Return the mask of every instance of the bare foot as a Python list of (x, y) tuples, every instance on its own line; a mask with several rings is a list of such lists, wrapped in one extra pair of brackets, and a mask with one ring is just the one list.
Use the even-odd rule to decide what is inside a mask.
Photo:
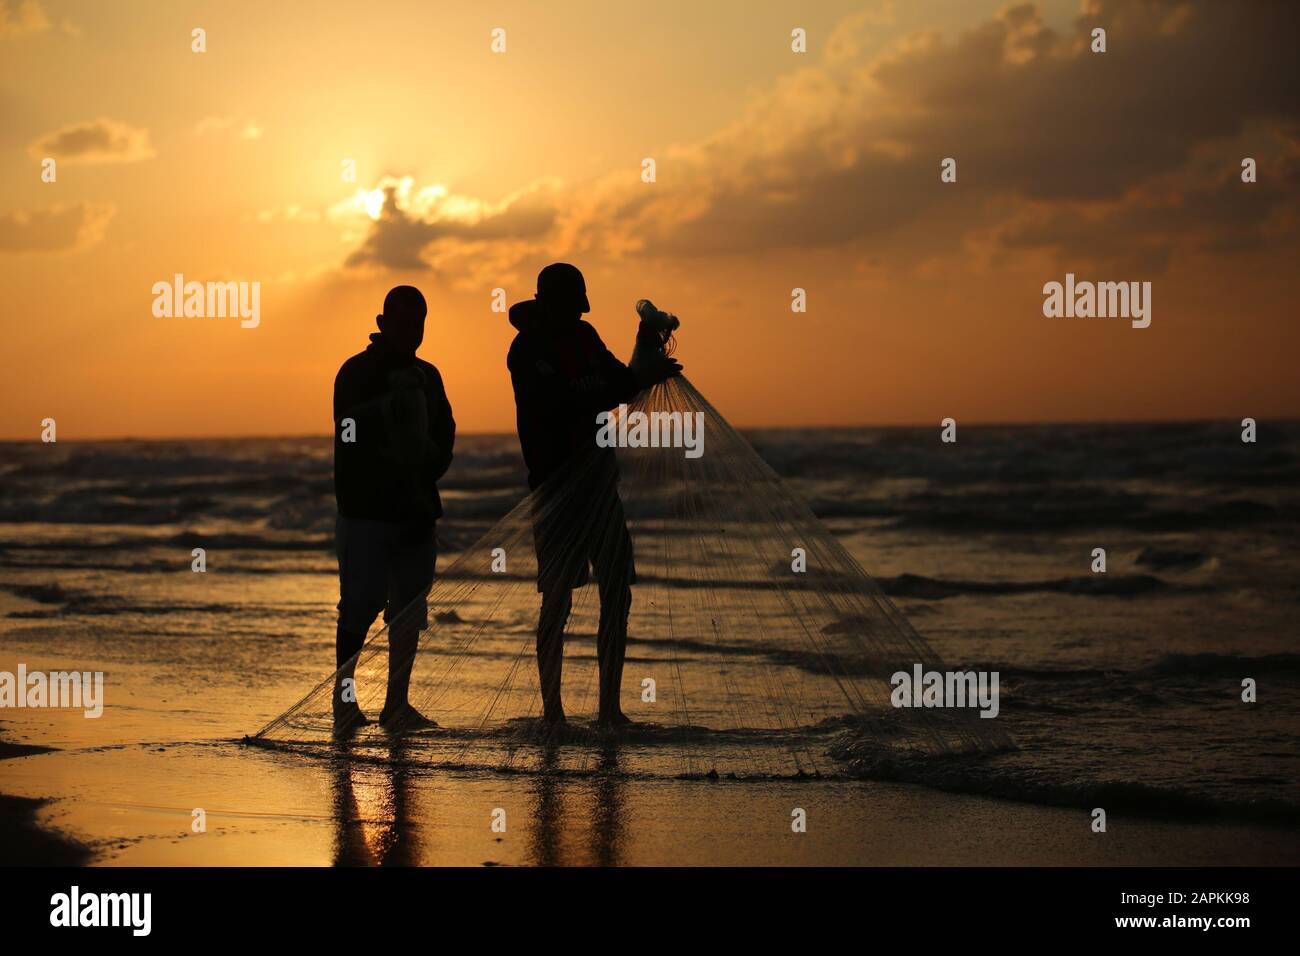
[(429, 729), (438, 727), (437, 723), (421, 714), (408, 702), (391, 713), (387, 711), (381, 713), (380, 723), (383, 728), (390, 732), (401, 732), (415, 730)]
[(335, 735), (343, 735), (351, 733), (370, 722), (369, 720), (355, 703), (335, 706), (333, 712), (333, 731)]
[(607, 728), (631, 725), (634, 722), (629, 718), (620, 710), (610, 714), (600, 714), (596, 725)]

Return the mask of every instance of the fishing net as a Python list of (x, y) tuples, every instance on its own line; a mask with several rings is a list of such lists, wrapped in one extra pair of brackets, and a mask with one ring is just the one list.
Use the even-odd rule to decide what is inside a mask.
[[(845, 548), (686, 378), (679, 376), (646, 391), (611, 416), (611, 433), (631, 447), (590, 448), (521, 502), (436, 577), (431, 589), (367, 641), (355, 662), (356, 700), (374, 723), (336, 729), (332, 707), (337, 675), (331, 675), (249, 741), (316, 754), (333, 753), (345, 735), (349, 755), (389, 760), (395, 739), (377, 724), (390, 668), (411, 667), (410, 702), (439, 726), (402, 735), (401, 753), (432, 766), (510, 771), (584, 772), (616, 764), (620, 772), (681, 777), (830, 775), (840, 770), (827, 751), (847, 739), (891, 753), (915, 755), (989, 750), (1009, 743), (1001, 731), (971, 708), (895, 708), (890, 701), (892, 674), (948, 670)], [(628, 591), (627, 646), (620, 701), (632, 724), (610, 730), (597, 723), (601, 678), (600, 645), (616, 638)], [(563, 627), (562, 698), (567, 724), (545, 722), (538, 663), (539, 628), (548, 649)]]

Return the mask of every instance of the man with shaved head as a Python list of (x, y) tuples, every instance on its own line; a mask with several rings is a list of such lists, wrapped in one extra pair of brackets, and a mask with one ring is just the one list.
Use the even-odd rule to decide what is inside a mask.
[(437, 485), (452, 460), (455, 422), (438, 369), (415, 355), (422, 342), (427, 308), (423, 295), (413, 286), (397, 286), (388, 292), (368, 348), (345, 361), (335, 380), (333, 402), (335, 429), (334, 458), (335, 491), (338, 508), (337, 547), (340, 574), (333, 720), (337, 731), (348, 731), (367, 721), (356, 701), (354, 679), (356, 659), (371, 625), (382, 610), (390, 627), (388, 685), (379, 723), (389, 731), (431, 724), (408, 702), (408, 687), (419, 631), (427, 626), (424, 607), (412, 603), (424, 597), (432, 581), (436, 560), (436, 520), (443, 515)]

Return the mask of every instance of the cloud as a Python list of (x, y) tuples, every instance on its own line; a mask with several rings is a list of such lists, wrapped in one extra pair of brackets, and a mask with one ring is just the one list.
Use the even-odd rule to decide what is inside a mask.
[[(1300, 89), (1292, 63), (1291, 40), (1300, 21), (1295, 6), (1125, 2), (1094, 5), (1066, 36), (1047, 29), (1033, 5), (1018, 5), (950, 42), (935, 34), (907, 37), (873, 63), (841, 59), (787, 79), (729, 130), (660, 167), (660, 178), (683, 183), (641, 206), (631, 229), (643, 237), (646, 252), (680, 255), (779, 247), (854, 243), (883, 247), (914, 223), (932, 235), (981, 233), (1014, 216), (1054, 207), (1067, 220), (1083, 207), (1117, 205), (1149, 229), (1178, 219), (1159, 209), (1194, 208), (1210, 187), (1229, 188), (1217, 174), (1190, 169), (1200, 150), (1239, 136), (1259, 119), (1290, 125), (1300, 120)], [(1236, 197), (1211, 209), (1199, 228), (1216, 228), (1226, 217), (1240, 226)], [(1092, 25), (1107, 23), (1111, 50), (1094, 55), (1087, 46)], [(1097, 218), (1094, 249), (1115, 240), (1110, 215)], [(958, 160), (958, 183), (939, 184), (939, 161), (950, 156)], [(1280, 139), (1268, 135), (1257, 142), (1262, 150), (1278, 150)], [(1161, 186), (1175, 190), (1173, 197), (1153, 197), (1144, 191)], [(1271, 192), (1273, 201), (1295, 200), (1289, 187)], [(1238, 156), (1224, 154), (1219, 169), (1236, 168)], [(1168, 230), (1162, 237), (1176, 241), (1184, 234)]]
[(0, 252), (11, 253), (71, 251), (85, 249), (99, 242), (116, 211), (115, 206), (81, 202), (66, 204), (59, 204), (33, 211), (19, 211), (0, 214)]
[(1283, 137), (1270, 143), (1260, 131), (1253, 146), (1262, 145), (1270, 158), (1263, 164), (1268, 173), (1254, 184), (1242, 185), (1235, 157), (1222, 161), (1227, 150), (1210, 150), (1206, 161), (1194, 161), (1188, 168), (1154, 179), (1114, 200), (1097, 202), (1045, 202), (1024, 204), (997, 229), (998, 246), (1009, 251), (1044, 247), (1073, 260), (1088, 259), (1122, 265), (1125, 261), (1157, 271), (1163, 270), (1175, 248), (1217, 255), (1255, 250), (1275, 239), (1294, 241), (1297, 208), (1294, 184), (1300, 174), (1300, 145)]
[(194, 135), (199, 136), (215, 133), (234, 132), (240, 139), (249, 140), (256, 140), (262, 138), (263, 130), (255, 121), (233, 117), (209, 116), (199, 121), (194, 128)]
[[(453, 264), (489, 254), (498, 269), (546, 254), (605, 258), (721, 256), (787, 249), (847, 248), (902, 268), (940, 254), (970, 256), (972, 244), (991, 256), (1060, 251), (1082, 259), (1162, 268), (1175, 250), (1218, 252), (1251, 248), (1269, 234), (1293, 238), (1297, 208), (1295, 131), (1300, 125), (1300, 80), (1293, 63), (1300, 4), (1237, 4), (1198, 0), (1106, 0), (1088, 3), (1068, 31), (1048, 28), (1035, 4), (1019, 3), (952, 38), (934, 31), (901, 37), (883, 53), (869, 57), (872, 18), (850, 16), (833, 32), (822, 60), (784, 75), (727, 126), (704, 140), (656, 151), (657, 183), (640, 183), (636, 168), (498, 205), (495, 216), (440, 217), (395, 193), (348, 262), (402, 269)], [(1269, 181), (1243, 186), (1236, 175), (1242, 155), (1256, 156)], [(938, 170), (943, 157), (958, 159), (958, 182), (942, 185)], [(1091, 30), (1101, 24), (1108, 30), (1108, 52), (1090, 52)], [(461, 197), (457, 205), (482, 211), (484, 204)]]
[(318, 210), (303, 207), (297, 204), (291, 204), (285, 207), (261, 210), (253, 216), (246, 217), (247, 220), (265, 224), (277, 222), (294, 223), (319, 223), (325, 218), (324, 214)]
[(52, 25), (39, 0), (0, 0), (0, 38), (18, 37), (48, 30)]
[[(332, 218), (355, 222), (374, 221), (363, 243), (347, 258), (347, 267), (377, 266), (396, 271), (435, 267), (463, 273), (468, 266), (485, 275), (504, 262), (511, 262), (520, 252), (551, 231), (557, 216), (557, 199), (563, 187), (556, 180), (540, 180), (494, 203), (453, 193), (438, 183), (416, 189), (411, 177), (382, 180), (374, 190), (359, 190), (352, 198), (331, 209)], [(428, 258), (421, 254), (434, 246)]]
[(123, 122), (106, 118), (100, 118), (93, 121), (71, 125), (44, 135), (28, 147), (28, 154), (37, 159), (52, 157), (66, 163), (93, 164), (101, 163), (132, 162), (153, 158), (155, 154), (151, 146), (148, 130), (132, 127)]

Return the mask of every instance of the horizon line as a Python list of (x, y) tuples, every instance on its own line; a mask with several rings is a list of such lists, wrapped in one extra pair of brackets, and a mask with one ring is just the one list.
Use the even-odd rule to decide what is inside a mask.
[[(957, 421), (960, 428), (1007, 427), (1011, 428), (1108, 426), (1119, 427), (1232, 423), (1234, 427), (1240, 427), (1240, 419), (1201, 417), (1195, 418), (1131, 419), (1007, 420)], [(71, 443), (108, 442), (189, 441), (281, 440), (332, 438), (332, 432), (299, 432), (295, 433), (259, 433), (192, 435), (122, 435), (72, 438), (59, 440)], [(732, 425), (739, 432), (812, 430), (823, 431), (877, 429), (900, 429), (942, 427), (941, 423), (894, 422), (884, 423), (777, 425)], [(465, 431), (457, 430), (457, 437), (484, 437), (515, 436), (515, 431), (483, 430)], [(1253, 415), (1257, 423), (1263, 421), (1279, 424), (1299, 424), (1300, 417), (1262, 418)], [(15, 444), (29, 442), (42, 443), (39, 438), (0, 437), (0, 443)]]

